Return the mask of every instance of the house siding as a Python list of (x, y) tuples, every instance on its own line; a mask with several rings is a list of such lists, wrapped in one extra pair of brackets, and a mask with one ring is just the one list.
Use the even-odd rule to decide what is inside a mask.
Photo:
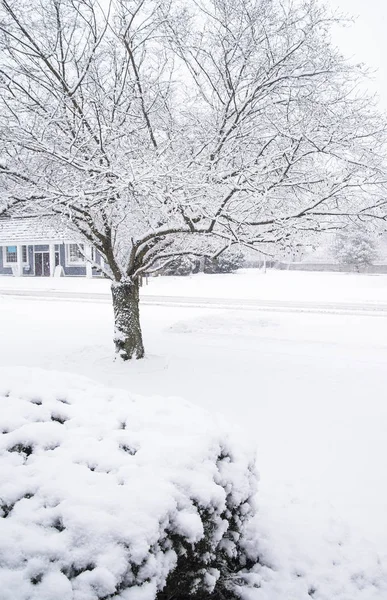
[(65, 266), (64, 269), (65, 275), (68, 276), (76, 277), (77, 276), (81, 277), (81, 276), (85, 277), (86, 275), (86, 267), (84, 266)]

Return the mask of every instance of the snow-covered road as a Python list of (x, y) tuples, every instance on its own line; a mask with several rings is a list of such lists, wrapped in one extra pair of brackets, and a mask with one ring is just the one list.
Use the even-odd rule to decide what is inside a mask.
[[(141, 298), (141, 305), (154, 306), (204, 308), (277, 312), (294, 312), (359, 315), (387, 316), (387, 303), (375, 302), (319, 302), (313, 301), (257, 299), (243, 298), (237, 299), (195, 296), (190, 297), (182, 296), (146, 295)], [(111, 298), (109, 293), (60, 290), (38, 290), (0, 289), (0, 296), (23, 297), (38, 300), (48, 300), (93, 302), (111, 303)]]

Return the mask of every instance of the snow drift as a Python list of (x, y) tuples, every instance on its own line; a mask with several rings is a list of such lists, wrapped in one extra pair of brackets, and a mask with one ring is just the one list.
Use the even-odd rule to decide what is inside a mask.
[(130, 396), (126, 391), (110, 389), (78, 376), (39, 370), (0, 370), (0, 585), (2, 600), (99, 600), (103, 599), (152, 600), (192, 594), (192, 598), (235, 598), (243, 588), (244, 572), (254, 559), (255, 545), (247, 532), (254, 510), (253, 499), (257, 479), (254, 456), (249, 446), (217, 418), (182, 400)]

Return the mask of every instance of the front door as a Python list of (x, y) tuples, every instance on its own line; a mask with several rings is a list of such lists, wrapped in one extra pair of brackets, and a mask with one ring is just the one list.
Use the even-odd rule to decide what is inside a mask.
[(50, 259), (49, 252), (37, 252), (34, 259), (35, 261), (35, 276), (50, 276)]

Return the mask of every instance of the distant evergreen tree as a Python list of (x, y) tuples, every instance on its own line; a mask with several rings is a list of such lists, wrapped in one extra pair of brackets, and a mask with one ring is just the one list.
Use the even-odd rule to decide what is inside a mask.
[(376, 243), (375, 236), (366, 230), (357, 229), (350, 232), (341, 233), (337, 235), (334, 251), (335, 258), (342, 264), (351, 265), (359, 268), (371, 265), (377, 257)]

